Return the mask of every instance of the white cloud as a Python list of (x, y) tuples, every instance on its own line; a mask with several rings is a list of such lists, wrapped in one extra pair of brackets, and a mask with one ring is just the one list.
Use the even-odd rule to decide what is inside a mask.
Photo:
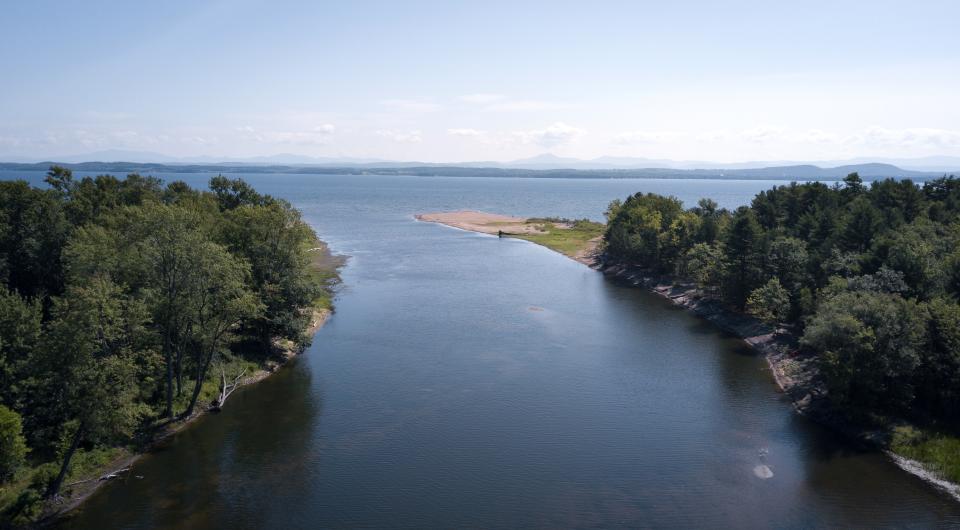
[(421, 131), (417, 130), (402, 131), (388, 130), (377, 130), (376, 135), (387, 138), (396, 142), (405, 143), (419, 143), (423, 141)]
[(561, 103), (536, 100), (506, 100), (493, 103), (486, 106), (484, 110), (496, 112), (524, 112), (567, 109), (571, 106)]
[(454, 128), (450, 129), (447, 129), (447, 134), (452, 136), (465, 137), (481, 137), (486, 135), (486, 132), (480, 130), (468, 128)]
[(324, 145), (328, 144), (337, 128), (332, 124), (327, 123), (316, 126), (309, 130), (303, 131), (258, 131), (253, 127), (248, 125), (235, 128), (243, 138), (263, 143), (306, 145)]
[(257, 135), (258, 140), (273, 143), (295, 144), (302, 145), (325, 145), (328, 141), (327, 135), (310, 132), (293, 132), (275, 131)]
[(779, 137), (783, 136), (784, 131), (778, 128), (764, 127), (756, 127), (739, 132), (739, 135), (743, 140), (760, 143), (777, 139)]
[(458, 100), (468, 103), (480, 106), (483, 111), (496, 112), (525, 112), (568, 109), (570, 105), (562, 103), (532, 99), (514, 99), (502, 94), (490, 93), (477, 93), (459, 96)]
[(680, 137), (683, 134), (669, 131), (629, 131), (615, 135), (612, 142), (619, 145), (629, 145), (662, 142)]
[(198, 145), (201, 146), (206, 146), (218, 143), (218, 137), (192, 136), (182, 138), (183, 143)]
[[(86, 148), (100, 148), (109, 146), (108, 140), (101, 134), (82, 129), (73, 131), (73, 135), (76, 139), (76, 141)], [(59, 144), (59, 136), (52, 134), (46, 134), (46, 142), (50, 144)]]
[(557, 122), (552, 125), (543, 129), (523, 131), (515, 131), (512, 135), (522, 143), (527, 144), (534, 144), (548, 148), (566, 144), (575, 140), (579, 137), (584, 134), (583, 130), (569, 125), (562, 122)]
[(909, 148), (940, 149), (960, 147), (960, 131), (929, 128), (914, 128), (898, 129), (872, 128), (849, 138), (847, 142), (855, 144), (862, 144), (875, 147), (896, 148)]
[(728, 130), (709, 130), (697, 132), (692, 138), (700, 142), (705, 142), (710, 143), (726, 141), (731, 138), (731, 132)]
[(809, 143), (829, 145), (838, 143), (842, 141), (843, 137), (837, 133), (818, 129), (812, 129), (801, 135), (800, 139), (805, 142)]
[(471, 94), (460, 96), (458, 99), (464, 102), (476, 104), (489, 104), (506, 99), (506, 96), (501, 94), (483, 93), (477, 93), (475, 94)]
[(380, 101), (380, 104), (396, 110), (408, 112), (434, 112), (442, 109), (441, 105), (429, 101), (398, 99), (389, 99)]
[(9, 136), (0, 136), (0, 145), (5, 145), (11, 147), (18, 147), (24, 144), (24, 140), (21, 138)]

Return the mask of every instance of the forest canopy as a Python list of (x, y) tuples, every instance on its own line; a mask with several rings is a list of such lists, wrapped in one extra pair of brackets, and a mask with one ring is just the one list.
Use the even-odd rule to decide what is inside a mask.
[(802, 347), (815, 354), (830, 400), (851, 417), (888, 415), (957, 426), (960, 417), (960, 180), (948, 176), (919, 185), (907, 180), (879, 180), (867, 185), (855, 172), (834, 186), (818, 182), (777, 186), (756, 195), (751, 204), (729, 212), (707, 198), (686, 210), (677, 198), (639, 193), (609, 205), (605, 238), (607, 259), (695, 282), (707, 296), (714, 296), (735, 310), (746, 311), (767, 322), (792, 328), (801, 338)]
[(58, 494), (75, 454), (131, 443), (157, 425), (190, 416), (201, 407), (202, 391), (220, 377), (225, 364), (258, 364), (278, 354), (278, 343), (304, 344), (313, 308), (327, 300), (331, 277), (314, 269), (311, 254), (322, 244), (290, 203), (258, 192), (243, 181), (218, 176), (209, 181), (209, 191), (196, 190), (179, 180), (165, 185), (160, 179), (133, 174), (121, 179), (108, 175), (75, 179), (69, 169), (51, 167), (44, 188), (31, 187), (26, 181), (0, 181), (0, 485), (34, 470), (32, 484), (10, 510), (28, 511), (36, 498)]

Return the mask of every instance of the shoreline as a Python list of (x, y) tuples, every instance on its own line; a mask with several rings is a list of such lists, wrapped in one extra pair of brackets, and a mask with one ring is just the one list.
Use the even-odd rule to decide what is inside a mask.
[[(848, 424), (830, 404), (825, 391), (817, 382), (819, 375), (813, 356), (799, 352), (799, 338), (786, 328), (774, 329), (748, 315), (730, 310), (691, 283), (680, 282), (674, 277), (653, 275), (648, 270), (621, 264), (608, 264), (604, 262), (598, 244), (574, 254), (565, 253), (533, 240), (527, 239), (596, 270), (607, 276), (627, 281), (636, 287), (641, 287), (708, 321), (721, 330), (743, 340), (746, 345), (763, 356), (777, 386), (790, 400), (795, 412), (857, 443), (883, 452), (895, 465), (960, 502), (960, 484), (945, 479), (922, 462), (895, 453), (890, 447), (890, 440), (896, 423), (883, 427), (870, 428)], [(470, 227), (476, 222), (464, 222), (457, 216), (482, 214), (494, 218), (514, 221), (527, 219), (465, 210), (443, 214), (418, 214), (414, 216), (418, 221), (431, 222), (462, 230), (490, 234), (488, 230), (476, 230)], [(492, 235), (497, 235), (495, 228)]]
[(788, 330), (781, 329), (774, 331), (750, 316), (738, 313), (724, 307), (716, 299), (711, 299), (693, 285), (677, 282), (672, 278), (652, 275), (640, 268), (621, 265), (608, 265), (597, 262), (591, 267), (608, 276), (625, 280), (656, 294), (710, 322), (720, 329), (741, 339), (752, 349), (763, 356), (778, 387), (789, 398), (794, 409), (797, 413), (859, 444), (881, 451), (897, 466), (950, 496), (960, 502), (960, 485), (945, 479), (922, 462), (905, 457), (891, 450), (889, 441), (896, 423), (883, 427), (869, 428), (850, 424), (839, 415), (826, 398), (826, 393), (817, 383), (818, 373), (813, 356), (798, 353), (796, 347), (799, 339)]
[[(220, 412), (212, 406), (207, 406), (194, 412), (191, 416), (158, 426), (142, 449), (116, 458), (83, 481), (83, 486), (72, 489), (69, 497), (63, 496), (55, 508), (42, 516), (35, 524), (42, 527), (47, 527), (69, 518), (70, 514), (121, 473), (130, 473), (137, 461), (169, 440), (173, 436), (195, 424), (201, 419)], [(295, 345), (278, 349), (278, 358), (267, 362), (255, 372), (239, 381), (237, 388), (253, 385), (262, 381), (275, 374), (292, 360), (305, 352), (306, 348)], [(320, 330), (334, 313), (332, 309), (314, 309), (310, 324), (305, 330), (305, 334), (311, 338)]]
[[(578, 227), (581, 221), (529, 218), (503, 215), (471, 210), (460, 210), (456, 211), (414, 214), (414, 218), (419, 221), (438, 224), (465, 231), (503, 237), (526, 240), (552, 250), (592, 268), (598, 257), (602, 234), (590, 233), (585, 241), (576, 238), (583, 234)], [(593, 223), (595, 232), (597, 227), (602, 227), (601, 223)]]
[[(33, 524), (42, 527), (54, 525), (65, 519), (106, 484), (123, 473), (132, 473), (132, 468), (139, 459), (169, 441), (174, 435), (195, 424), (200, 419), (221, 411), (214, 404), (206, 403), (204, 407), (199, 407), (191, 416), (157, 424), (145, 434), (145, 439), (139, 447), (132, 449), (128, 447), (117, 448), (119, 455), (78, 481), (63, 487), (70, 495), (63, 494), (57, 499), (48, 501), (43, 513)], [(252, 385), (264, 380), (276, 373), (292, 360), (305, 352), (315, 335), (326, 323), (334, 313), (331, 297), (336, 293), (335, 284), (339, 283), (339, 271), (346, 263), (348, 256), (333, 254), (325, 242), (316, 238), (315, 246), (307, 251), (316, 253), (311, 262), (314, 274), (332, 274), (336, 279), (333, 284), (326, 284), (324, 299), (315, 301), (314, 305), (303, 309), (310, 312), (310, 319), (303, 331), (305, 340), (301, 342), (274, 339), (275, 356), (265, 362), (255, 371), (238, 381), (235, 389)]]

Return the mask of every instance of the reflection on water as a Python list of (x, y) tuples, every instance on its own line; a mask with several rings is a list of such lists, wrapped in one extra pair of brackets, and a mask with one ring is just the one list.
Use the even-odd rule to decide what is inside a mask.
[[(689, 203), (704, 194), (732, 207), (770, 183), (663, 181), (525, 181), (521, 179), (434, 179), (255, 175), (250, 179), (259, 189), (290, 198), (337, 251), (351, 254), (336, 312), (304, 357), (259, 385), (238, 391), (224, 411), (188, 428), (171, 443), (137, 463), (129, 477), (106, 485), (64, 528), (86, 528), (549, 527), (858, 527), (960, 525), (960, 505), (889, 463), (881, 454), (860, 451), (794, 414), (768, 374), (765, 361), (738, 341), (652, 294), (608, 280), (581, 265), (529, 243), (472, 234), (412, 220), (416, 212), (472, 207), (507, 213), (599, 218), (608, 200), (638, 190), (674, 193)], [(198, 183), (206, 176), (186, 175)]]

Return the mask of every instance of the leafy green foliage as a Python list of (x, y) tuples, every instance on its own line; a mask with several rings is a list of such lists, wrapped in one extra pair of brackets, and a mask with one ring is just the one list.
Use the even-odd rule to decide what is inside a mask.
[[(314, 233), (290, 204), (258, 193), (243, 180), (211, 179), (211, 192), (196, 191), (180, 181), (164, 186), (159, 179), (132, 174), (122, 179), (107, 175), (75, 179), (68, 169), (53, 166), (46, 179), (48, 189), (32, 188), (22, 181), (0, 183), (0, 381), (0, 481), (25, 462), (35, 467), (33, 484), (21, 496), (0, 496), (0, 509), (13, 519), (28, 520), (37, 513), (38, 497), (56, 495), (67, 476), (95, 464), (89, 455), (105, 455), (99, 448), (121, 447), (159, 423), (191, 414), (215, 385), (210, 366), (252, 367), (273, 355), (274, 339), (301, 340), (313, 302), (328, 299), (329, 272), (316, 272), (310, 250), (320, 245)], [(249, 344), (261, 345), (253, 355)]]
[(747, 312), (770, 324), (777, 324), (785, 320), (789, 312), (790, 300), (788, 291), (782, 287), (778, 278), (771, 278), (767, 283), (753, 291), (747, 299)]
[(919, 186), (908, 180), (882, 180), (867, 185), (854, 173), (833, 187), (822, 183), (790, 184), (759, 192), (750, 205), (729, 213), (708, 199), (685, 211), (675, 198), (638, 194), (610, 204), (606, 234), (607, 260), (645, 267), (655, 272), (674, 273), (694, 281), (708, 293), (718, 293), (724, 302), (768, 322), (788, 324), (803, 332), (802, 345), (817, 355), (829, 394), (842, 409), (853, 415), (896, 414), (926, 420), (960, 422), (960, 250), (960, 180), (948, 176)]
[(922, 350), (925, 344), (925, 317), (923, 309), (914, 301), (895, 295), (865, 291), (841, 292), (823, 302), (808, 324), (802, 340), (804, 344), (821, 353), (821, 370), (836, 401), (845, 405), (855, 405), (862, 408), (907, 412), (913, 401), (913, 376), (920, 363)]
[(11, 478), (18, 469), (24, 464), (26, 455), (28, 451), (22, 432), (22, 426), (19, 414), (0, 404), (0, 484)]

